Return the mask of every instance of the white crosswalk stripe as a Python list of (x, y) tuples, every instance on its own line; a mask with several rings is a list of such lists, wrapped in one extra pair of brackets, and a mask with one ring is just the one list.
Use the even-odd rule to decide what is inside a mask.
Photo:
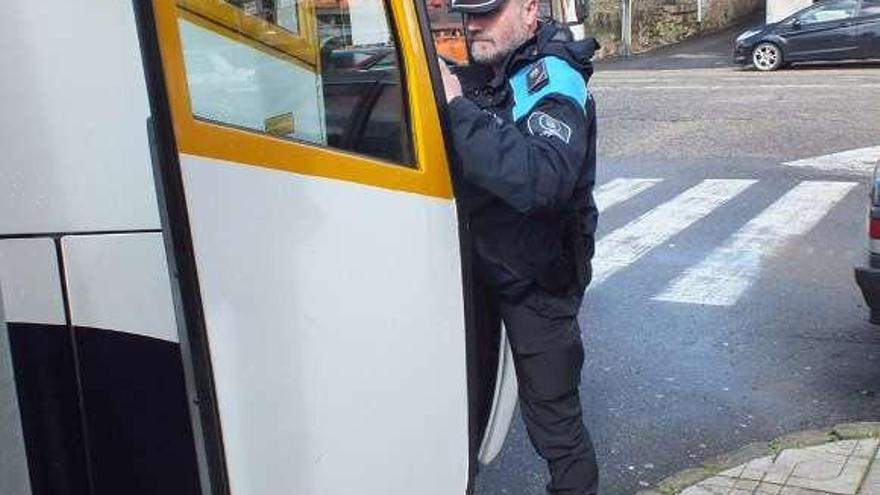
[(594, 195), (598, 209), (601, 212), (619, 203), (626, 201), (657, 184), (662, 179), (626, 178), (616, 178), (596, 188)]
[(603, 237), (597, 242), (595, 256), (593, 262), (593, 280), (590, 286), (595, 288), (613, 274), (635, 262), (651, 250), (685, 229), (746, 189), (757, 181), (735, 179), (723, 180), (709, 179), (698, 184), (669, 201), (646, 213), (637, 219)]
[(856, 149), (826, 155), (813, 157), (784, 163), (785, 166), (794, 167), (811, 168), (824, 171), (833, 172), (839, 172), (870, 176), (875, 166), (880, 160), (880, 146)]
[(856, 184), (851, 182), (836, 182), (806, 181), (797, 185), (740, 229), (723, 245), (712, 252), (705, 260), (687, 270), (653, 299), (662, 301), (721, 306), (732, 306), (751, 285), (759, 274), (762, 261), (772, 256), (795, 236), (803, 235), (812, 229)]

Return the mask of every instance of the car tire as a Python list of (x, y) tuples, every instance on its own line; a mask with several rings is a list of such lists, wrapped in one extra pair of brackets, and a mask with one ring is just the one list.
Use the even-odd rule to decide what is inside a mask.
[(757, 70), (767, 72), (776, 70), (783, 65), (783, 56), (781, 48), (772, 42), (764, 42), (757, 45), (752, 52), (752, 61), (753, 65)]

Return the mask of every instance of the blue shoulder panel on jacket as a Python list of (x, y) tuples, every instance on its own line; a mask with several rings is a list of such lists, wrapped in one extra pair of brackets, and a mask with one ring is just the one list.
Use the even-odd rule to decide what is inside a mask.
[[(528, 114), (541, 99), (550, 94), (558, 94), (571, 99), (584, 108), (590, 96), (583, 76), (575, 69), (561, 58), (554, 56), (547, 56), (520, 69), (510, 80), (514, 98), (513, 119), (517, 121)], [(548, 79), (548, 83), (534, 91), (530, 90), (529, 74), (536, 64), (545, 63)]]

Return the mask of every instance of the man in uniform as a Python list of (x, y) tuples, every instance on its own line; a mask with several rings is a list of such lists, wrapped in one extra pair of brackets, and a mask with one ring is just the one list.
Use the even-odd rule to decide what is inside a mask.
[(584, 356), (577, 316), (591, 273), (590, 262), (598, 213), (591, 194), (595, 179), (596, 109), (586, 83), (592, 72), (591, 58), (598, 45), (593, 39), (574, 41), (566, 27), (538, 18), (538, 0), (451, 0), (452, 9), (464, 14), (473, 66), (454, 74), (440, 61), (459, 180), (458, 196), (467, 219), (474, 249), (476, 280), (505, 324), (515, 361), (522, 414), (533, 446), (548, 463), (551, 479), (547, 489), (551, 494), (596, 495), (598, 486), (598, 470), (593, 446), (583, 422), (578, 388)]

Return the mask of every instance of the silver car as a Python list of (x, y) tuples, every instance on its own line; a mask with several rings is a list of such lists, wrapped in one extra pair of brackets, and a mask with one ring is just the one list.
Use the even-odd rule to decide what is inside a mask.
[(870, 309), (870, 323), (880, 324), (880, 176), (877, 175), (880, 168), (880, 161), (878, 161), (873, 174), (868, 209), (868, 226), (867, 230), (868, 238), (867, 246), (868, 250), (866, 264), (855, 267), (855, 277), (864, 297), (866, 303)]

